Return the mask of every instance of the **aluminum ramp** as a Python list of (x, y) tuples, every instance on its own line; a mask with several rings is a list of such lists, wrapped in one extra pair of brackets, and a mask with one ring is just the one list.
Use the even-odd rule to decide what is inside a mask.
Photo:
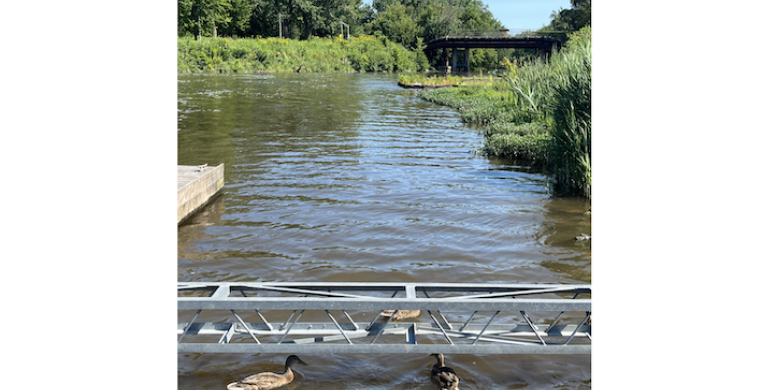
[[(513, 284), (415, 283), (216, 283), (189, 282), (178, 284), (178, 353), (407, 353), (486, 354), (591, 354), (591, 285)], [(418, 316), (393, 322), (381, 312), (386, 310), (397, 311), (420, 311)]]

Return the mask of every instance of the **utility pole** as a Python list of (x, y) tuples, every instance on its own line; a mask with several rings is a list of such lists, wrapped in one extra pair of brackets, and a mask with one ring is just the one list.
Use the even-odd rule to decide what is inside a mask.
[(281, 17), (281, 13), (278, 14), (279, 20), (279, 37), (282, 38), (282, 26)]

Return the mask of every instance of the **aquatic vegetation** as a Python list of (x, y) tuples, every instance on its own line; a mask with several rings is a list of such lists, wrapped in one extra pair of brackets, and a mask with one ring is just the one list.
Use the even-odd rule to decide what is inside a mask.
[(570, 39), (571, 49), (560, 54), (556, 66), (552, 97), (548, 109), (552, 117), (551, 135), (553, 141), (550, 146), (550, 162), (556, 182), (557, 191), (591, 197), (591, 52), (590, 27), (573, 34)]
[(433, 88), (455, 86), (472, 86), (479, 85), (486, 86), (491, 85), (493, 81), (493, 77), (490, 75), (486, 77), (464, 77), (450, 74), (442, 75), (432, 74), (434, 75), (420, 74), (403, 74), (399, 75), (399, 85), (405, 87), (426, 87)]
[(498, 134), (485, 139), (485, 143), (482, 149), (485, 154), (500, 157), (521, 161), (534, 165), (545, 166), (548, 162), (548, 151), (552, 138), (548, 132), (537, 134), (524, 135), (512, 134)]
[(301, 41), (282, 38), (202, 38), (198, 40), (188, 37), (178, 38), (178, 73), (203, 73), (288, 72), (398, 72), (411, 72), (428, 69), (428, 63), (421, 63), (420, 57), (414, 52), (383, 37), (367, 36), (360, 36), (347, 39), (331, 38), (313, 38)]
[(457, 88), (452, 88), (431, 90), (423, 91), (419, 96), (426, 100), (436, 103), (452, 107), (460, 111), (462, 120), (467, 123), (490, 124), (496, 121), (502, 120), (506, 120), (510, 121), (510, 112), (505, 108), (510, 104), (513, 98), (511, 94), (506, 94), (496, 90), (490, 85), (464, 85)]
[(553, 177), (556, 193), (591, 197), (591, 31), (589, 26), (571, 35), (565, 47), (551, 57), (550, 64), (537, 60), (520, 67), (506, 59), (502, 64), (508, 71), (497, 80), (485, 85), (462, 85), (458, 88), (452, 88), (422, 91), (419, 95), (422, 99), (456, 108), (461, 114), (461, 119), (465, 122), (485, 125), (485, 142), (481, 151), (488, 156), (507, 157), (528, 165), (547, 169)]
[(447, 75), (443, 76), (420, 74), (401, 74), (399, 77), (399, 85), (407, 87), (415, 86), (430, 87), (439, 87), (460, 85), (464, 78), (453, 75)]

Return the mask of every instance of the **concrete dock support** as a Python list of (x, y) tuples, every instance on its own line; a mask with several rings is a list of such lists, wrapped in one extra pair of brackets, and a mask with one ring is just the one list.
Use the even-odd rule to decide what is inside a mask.
[(178, 166), (177, 184), (178, 186), (177, 209), (178, 217), (177, 221), (178, 225), (187, 219), (194, 213), (203, 207), (216, 195), (221, 191), (224, 185), (224, 163), (215, 167), (197, 166)]

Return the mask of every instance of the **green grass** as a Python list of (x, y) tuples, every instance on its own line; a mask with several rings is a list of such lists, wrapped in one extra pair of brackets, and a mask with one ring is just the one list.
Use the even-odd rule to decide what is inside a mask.
[(390, 41), (386, 37), (360, 36), (347, 39), (329, 38), (313, 38), (305, 41), (276, 38), (203, 38), (198, 40), (188, 37), (178, 38), (178, 73), (240, 73), (263, 72), (410, 72), (428, 69), (428, 63), (421, 63), (421, 57), (400, 45)]
[(591, 197), (591, 30), (587, 27), (572, 35), (564, 48), (553, 56), (549, 64), (536, 61), (517, 68), (505, 61), (507, 71), (501, 79), (485, 85), (462, 85), (458, 88), (451, 88), (422, 91), (418, 96), (426, 100), (455, 108), (460, 111), (463, 122), (485, 125), (485, 141), (481, 151), (487, 156), (506, 157), (534, 167), (540, 167), (551, 173), (554, 179), (554, 189), (557, 194)]
[(462, 77), (452, 75), (442, 76), (419, 74), (401, 74), (399, 77), (399, 84), (405, 86), (413, 86), (416, 84), (426, 87), (436, 87), (460, 85), (464, 81)]

